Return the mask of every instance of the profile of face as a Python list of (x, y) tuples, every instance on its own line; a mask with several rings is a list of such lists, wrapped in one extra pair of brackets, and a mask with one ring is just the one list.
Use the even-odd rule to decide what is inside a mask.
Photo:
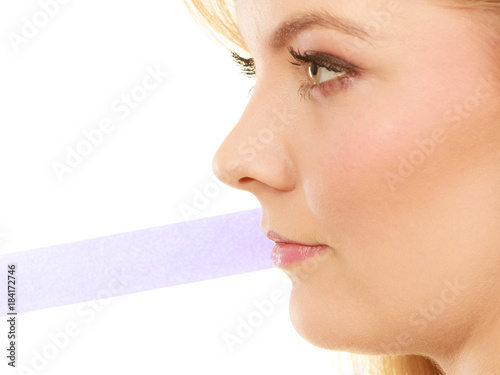
[(446, 357), (460, 346), (473, 344), (486, 324), (498, 326), (500, 253), (500, 97), (498, 45), (488, 32), (479, 12), (439, 6), (437, 1), (355, 0), (238, 0), (235, 7), (239, 29), (255, 64), (257, 81), (242, 117), (217, 151), (212, 165), (217, 176), (230, 186), (254, 193), (262, 207), (262, 230), (276, 232), (294, 241), (311, 245), (328, 244), (328, 250), (304, 261), (281, 267), (293, 282), (289, 316), (299, 335), (321, 348), (369, 354), (400, 354), (413, 353)]

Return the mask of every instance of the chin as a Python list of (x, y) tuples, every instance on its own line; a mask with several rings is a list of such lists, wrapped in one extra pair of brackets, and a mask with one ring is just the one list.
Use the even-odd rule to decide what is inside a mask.
[(370, 323), (372, 314), (366, 311), (366, 316), (362, 317), (358, 310), (354, 310), (352, 304), (325, 298), (320, 298), (302, 285), (295, 285), (292, 289), (289, 307), (289, 316), (292, 324), (297, 333), (305, 340), (316, 347), (328, 350), (373, 355), (386, 354), (380, 343), (387, 339), (387, 335), (392, 333), (380, 325)]

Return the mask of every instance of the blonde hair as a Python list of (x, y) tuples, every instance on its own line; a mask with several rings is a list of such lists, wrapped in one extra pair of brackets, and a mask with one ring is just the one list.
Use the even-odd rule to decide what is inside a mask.
[[(183, 0), (192, 16), (206, 33), (229, 50), (248, 53), (245, 43), (240, 37), (232, 0)], [(352, 353), (351, 357), (353, 368), (356, 374), (385, 375), (443, 375), (438, 365), (427, 357), (415, 355), (381, 356), (364, 356)], [(445, 6), (476, 9), (496, 12), (500, 11), (500, 0), (438, 0)]]

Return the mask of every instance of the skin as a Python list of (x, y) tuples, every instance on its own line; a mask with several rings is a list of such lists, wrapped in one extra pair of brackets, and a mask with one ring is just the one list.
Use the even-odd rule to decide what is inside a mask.
[[(478, 25), (485, 25), (472, 10), (446, 9), (424, 1), (326, 0), (241, 0), (235, 5), (239, 28), (257, 67), (257, 81), (247, 108), (214, 157), (213, 168), (219, 179), (233, 187), (254, 193), (262, 207), (262, 230), (273, 230), (296, 242), (331, 246), (327, 252), (283, 269), (293, 282), (289, 315), (296, 330), (304, 339), (321, 348), (376, 355), (413, 354), (424, 355), (436, 361), (448, 375), (499, 373), (500, 369), (500, 211), (500, 87), (493, 54), (499, 47)], [(286, 46), (276, 52), (266, 41), (280, 22), (305, 9), (326, 9), (330, 14), (348, 18), (363, 26), (372, 23), (377, 39), (369, 44), (335, 30), (316, 27), (304, 31), (288, 44), (300, 51), (316, 51), (334, 55), (363, 69), (362, 74), (353, 78), (346, 87), (332, 90), (324, 97), (314, 88), (311, 100), (301, 98), (297, 91), (301, 83), (309, 81), (307, 67), (295, 67)], [(398, 173), (404, 160), (414, 152), (413, 173)], [(417, 142), (427, 142), (430, 151), (419, 159)], [(254, 138), (270, 130), (273, 140), (258, 141)], [(387, 17), (376, 18), (381, 10)]]

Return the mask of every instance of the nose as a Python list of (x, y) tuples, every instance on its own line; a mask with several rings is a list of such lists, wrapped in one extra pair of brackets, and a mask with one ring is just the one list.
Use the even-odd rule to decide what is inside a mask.
[(215, 175), (224, 183), (234, 188), (248, 191), (257, 196), (263, 191), (271, 189), (282, 191), (292, 191), (295, 187), (295, 167), (287, 146), (287, 130), (296, 117), (287, 107), (285, 102), (277, 96), (271, 97), (263, 97), (255, 88), (253, 94), (246, 108), (237, 124), (228, 135), (217, 151), (213, 159), (212, 166)]

